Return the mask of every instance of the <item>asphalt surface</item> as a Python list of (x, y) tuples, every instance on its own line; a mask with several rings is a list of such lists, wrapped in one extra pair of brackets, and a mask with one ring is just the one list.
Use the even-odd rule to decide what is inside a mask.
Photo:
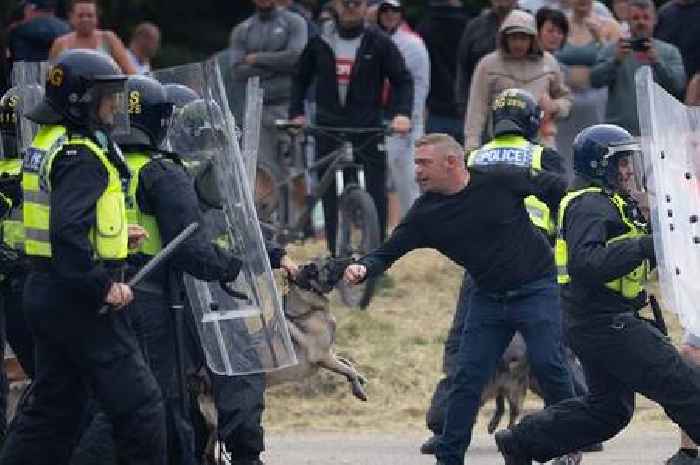
[[(435, 461), (433, 457), (420, 455), (418, 449), (425, 436), (417, 433), (402, 434), (309, 433), (267, 434), (267, 451), (262, 458), (266, 465), (434, 465)], [(639, 431), (634, 429), (625, 431), (606, 444), (604, 451), (584, 455), (582, 465), (602, 465), (619, 464), (642, 465), (662, 465), (666, 459), (678, 449), (678, 436), (671, 427), (660, 431)], [(503, 461), (496, 449), (492, 437), (486, 434), (476, 434), (467, 456), (465, 465), (503, 465)]]

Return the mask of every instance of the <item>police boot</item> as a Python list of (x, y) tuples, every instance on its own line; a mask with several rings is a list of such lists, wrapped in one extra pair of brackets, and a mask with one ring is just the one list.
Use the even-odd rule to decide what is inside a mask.
[(666, 460), (665, 465), (700, 465), (700, 458), (696, 457), (693, 457), (682, 450), (678, 450), (673, 456)]
[(582, 456), (581, 452), (572, 452), (567, 454), (566, 454), (557, 458), (553, 460), (552, 465), (577, 465), (581, 464)]
[(440, 439), (440, 435), (434, 435), (429, 438), (421, 445), (420, 450), (421, 454), (430, 455), (435, 455), (437, 445)]
[(506, 465), (531, 465), (533, 460), (524, 452), (511, 431), (507, 429), (496, 432), (494, 436), (499, 451), (503, 457)]
[(231, 459), (229, 463), (231, 465), (264, 465), (264, 463), (258, 458), (250, 458), (248, 459)]

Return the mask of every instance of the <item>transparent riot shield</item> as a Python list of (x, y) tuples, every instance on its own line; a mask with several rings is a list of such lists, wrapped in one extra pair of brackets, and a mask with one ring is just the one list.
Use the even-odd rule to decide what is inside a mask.
[(643, 67), (636, 74), (636, 87), (642, 146), (644, 154), (644, 171), (649, 200), (661, 294), (665, 307), (678, 313), (684, 327), (695, 334), (700, 334), (700, 229), (697, 224), (700, 213), (700, 169), (700, 120), (697, 110), (688, 108), (655, 83), (649, 67)]
[(40, 103), (44, 95), (45, 82), (48, 69), (48, 62), (14, 62), (12, 69), (11, 80), (12, 86), (17, 90), (19, 97), (19, 104), (17, 108), (18, 117), (17, 126), (18, 136), (17, 134), (18, 148), (21, 153), (30, 146), (38, 130), (38, 125), (23, 116)]
[(216, 59), (157, 71), (153, 75), (164, 84), (174, 83), (186, 85), (202, 98), (185, 105), (174, 117), (168, 137), (173, 148), (191, 146), (191, 153), (182, 154), (192, 168), (200, 197), (207, 197), (203, 200), (204, 224), (212, 241), (228, 250), (243, 261), (243, 265), (237, 280), (231, 283), (204, 282), (189, 276), (185, 276), (185, 286), (208, 365), (215, 373), (231, 375), (270, 371), (295, 364), (296, 358), (253, 203), (252, 195), (235, 131), (235, 124), (230, 112)]
[(245, 110), (243, 124), (243, 157), (249, 182), (251, 186), (255, 186), (257, 166), (257, 156), (260, 143), (260, 133), (262, 121), (263, 103), (263, 91), (260, 86), (260, 81), (258, 76), (248, 79), (246, 90), (246, 97)]

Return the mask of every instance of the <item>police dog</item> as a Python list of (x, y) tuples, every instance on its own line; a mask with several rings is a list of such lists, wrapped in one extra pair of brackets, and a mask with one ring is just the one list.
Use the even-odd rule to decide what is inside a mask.
[[(284, 298), (284, 310), (287, 323), (298, 361), (297, 365), (266, 374), (267, 387), (287, 382), (299, 382), (308, 378), (322, 368), (337, 373), (346, 378), (355, 397), (363, 401), (368, 400), (364, 386), (367, 382), (366, 378), (358, 372), (350, 361), (337, 355), (334, 350), (336, 321), (330, 310), (330, 302), (326, 296), (341, 278), (345, 264), (332, 258), (303, 266), (294, 280), (289, 280)], [(221, 463), (211, 459), (216, 458), (217, 419), (211, 385), (205, 370), (200, 370), (190, 380), (190, 388), (196, 397), (199, 409), (206, 422), (209, 436), (204, 456), (212, 463)]]
[(504, 353), (495, 374), (482, 393), (482, 406), (491, 399), (495, 400), (496, 408), (487, 428), (489, 434), (493, 434), (501, 421), (505, 411), (505, 404), (507, 400), (509, 407), (509, 416), (508, 427), (512, 427), (520, 416), (530, 381), (530, 373), (525, 342), (520, 333), (516, 333)]

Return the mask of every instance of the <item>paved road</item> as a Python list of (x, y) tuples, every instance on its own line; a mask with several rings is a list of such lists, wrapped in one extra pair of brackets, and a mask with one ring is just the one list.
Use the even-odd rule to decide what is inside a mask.
[[(425, 436), (414, 433), (402, 435), (392, 434), (307, 433), (269, 434), (267, 438), (268, 450), (263, 458), (267, 465), (434, 465), (434, 458), (419, 455), (418, 447)], [(630, 430), (624, 432), (606, 445), (604, 452), (585, 454), (582, 465), (605, 465), (618, 464), (641, 465), (660, 465), (678, 448), (678, 438), (672, 429), (657, 432)], [(475, 437), (466, 460), (466, 465), (502, 465), (503, 461), (497, 452), (491, 436), (480, 434)]]

